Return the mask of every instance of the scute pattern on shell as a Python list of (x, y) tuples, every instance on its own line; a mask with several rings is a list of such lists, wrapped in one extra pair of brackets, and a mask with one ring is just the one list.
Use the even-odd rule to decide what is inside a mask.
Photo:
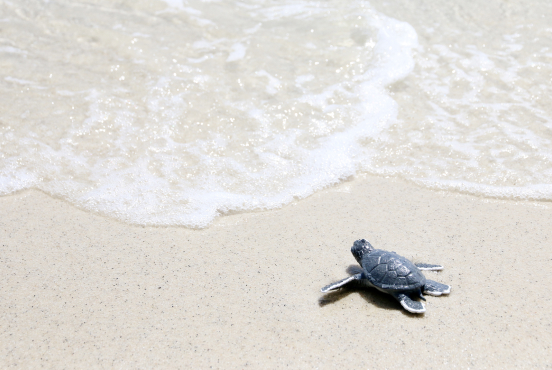
[(426, 279), (419, 269), (411, 262), (405, 258), (395, 253), (382, 250), (374, 250), (363, 258), (361, 262), (362, 267), (366, 270), (366, 278), (373, 284), (378, 287), (383, 289), (400, 290), (413, 290), (425, 285)]

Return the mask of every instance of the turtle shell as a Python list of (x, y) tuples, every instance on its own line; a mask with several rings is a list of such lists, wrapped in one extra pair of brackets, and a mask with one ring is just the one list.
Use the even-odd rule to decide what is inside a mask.
[(361, 264), (365, 271), (366, 278), (375, 286), (382, 289), (395, 290), (415, 290), (425, 285), (426, 279), (419, 269), (409, 260), (395, 253), (376, 249), (362, 257)]

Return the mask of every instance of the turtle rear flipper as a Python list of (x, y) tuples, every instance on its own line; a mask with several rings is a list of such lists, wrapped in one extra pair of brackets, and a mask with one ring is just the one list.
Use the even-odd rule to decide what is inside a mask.
[(423, 288), (423, 293), (428, 295), (437, 296), (449, 294), (451, 289), (451, 286), (443, 284), (430, 280), (426, 280), (426, 284)]
[(321, 291), (323, 293), (331, 291), (338, 289), (347, 284), (351, 282), (356, 280), (360, 280), (362, 277), (362, 273), (359, 273), (352, 276), (350, 276), (339, 281), (328, 285), (322, 288)]
[(398, 293), (400, 294), (393, 294), (394, 297), (399, 301), (403, 308), (412, 313), (424, 313), (426, 310), (424, 305), (420, 302), (412, 300), (412, 299), (405, 294), (404, 294)]
[(436, 271), (442, 270), (444, 266), (436, 264), (419, 263), (415, 263), (416, 267), (421, 270)]

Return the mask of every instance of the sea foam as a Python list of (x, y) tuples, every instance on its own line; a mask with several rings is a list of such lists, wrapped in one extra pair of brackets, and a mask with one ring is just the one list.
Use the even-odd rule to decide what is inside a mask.
[[(231, 212), (276, 208), (362, 172), (403, 177), (424, 186), (509, 198), (552, 199), (550, 186), (549, 111), (531, 97), (531, 90), (541, 94), (550, 84), (527, 86), (520, 79), (532, 62), (513, 57), (519, 50), (516, 34), (505, 37), (493, 51), (466, 42), (450, 47), (445, 39), (420, 44), (414, 27), (380, 13), (363, 1), (247, 1), (233, 2), (168, 0), (123, 6), (105, 0), (94, 3), (38, 1), (23, 10), (13, 3), (3, 4), (5, 17), (1, 27), (10, 44), (0, 45), (3, 75), (0, 84), (0, 195), (33, 188), (70, 201), (78, 207), (136, 224), (206, 227), (216, 216)], [(513, 162), (528, 157), (524, 167)], [(525, 108), (508, 117), (509, 109)], [(505, 83), (518, 88), (511, 91), (501, 86)], [(532, 117), (541, 121), (529, 125)]]
[[(275, 208), (356, 174), (365, 156), (357, 141), (378, 136), (396, 115), (397, 106), (385, 87), (407, 75), (413, 68), (411, 49), (416, 46), (416, 33), (409, 25), (380, 14), (361, 1), (352, 3), (272, 2), (237, 3), (230, 6), (219, 3), (208, 4), (171, 1), (157, 9), (121, 10), (108, 6), (42, 4), (50, 18), (40, 22), (56, 23), (57, 31), (42, 34), (44, 41), (33, 50), (23, 37), (25, 25), (13, 8), (13, 34), (19, 37), (18, 47), (28, 53), (24, 58), (12, 56), (12, 64), (21, 63), (26, 71), (13, 68), (4, 80), (4, 93), (18, 91), (11, 114), (3, 117), (3, 155), (0, 173), (0, 193), (7, 194), (26, 188), (36, 188), (68, 200), (85, 209), (109, 215), (131, 223), (150, 225), (183, 225), (203, 228), (219, 214), (234, 211)], [(67, 13), (87, 13), (88, 30), (72, 22)], [(75, 42), (66, 36), (66, 28), (81, 36)]]

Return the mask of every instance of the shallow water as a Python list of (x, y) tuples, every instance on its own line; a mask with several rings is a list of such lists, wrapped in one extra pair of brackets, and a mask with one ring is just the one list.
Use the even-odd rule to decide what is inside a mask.
[(368, 171), (396, 175), (430, 187), (464, 191), (485, 196), (506, 198), (552, 200), (552, 3), (543, 1), (515, 2), (491, 1), (481, 2), (466, 0), (450, 6), (431, 7), (413, 2), (378, 7), (383, 11), (393, 12), (414, 26), (419, 37), (420, 46), (414, 52), (416, 67), (408, 77), (391, 87), (391, 94), (400, 106), (399, 119), (374, 146), (374, 161)]
[(219, 213), (276, 208), (361, 172), (402, 177), (429, 187), (465, 191), (492, 197), (552, 200), (552, 49), (551, 5), (536, 3), (538, 10), (489, 2), (484, 9), (472, 9), (467, 1), (459, 6), (424, 9), (423, 4), (326, 1), (136, 1), (131, 4), (108, 1), (53, 1), (2, 2), (0, 13), (0, 195), (35, 187), (86, 209), (138, 224), (206, 227)]

